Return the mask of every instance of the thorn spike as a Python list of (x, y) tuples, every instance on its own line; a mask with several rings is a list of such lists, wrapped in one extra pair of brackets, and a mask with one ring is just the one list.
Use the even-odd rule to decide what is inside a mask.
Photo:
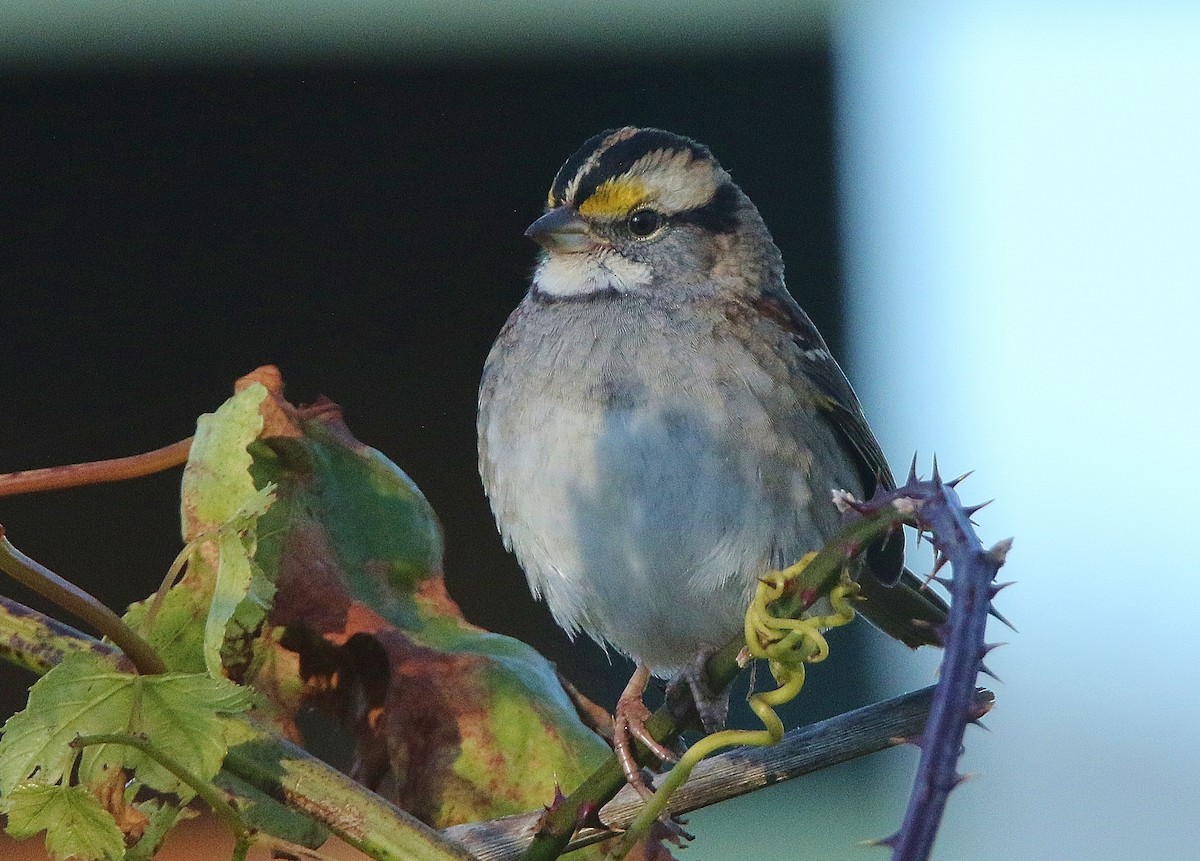
[(994, 499), (991, 499), (979, 504), (968, 506), (964, 506), (963, 511), (969, 519), (970, 518), (979, 511), (994, 502)]
[(971, 475), (972, 475), (975, 470), (970, 470), (947, 482), (946, 483), (947, 486), (953, 489), (959, 484)]
[(980, 661), (979, 666), (979, 672), (983, 673), (998, 682), (1003, 684), (1003, 680), (987, 666), (984, 662)]
[(949, 556), (944, 552), (938, 551), (935, 557), (931, 576), (937, 574), (949, 561)]
[(917, 471), (918, 453), (914, 452), (908, 477), (907, 483), (911, 485), (917, 483), (919, 479)]
[(577, 828), (590, 828), (605, 829), (606, 827), (600, 817), (600, 812), (601, 806), (592, 801), (587, 801), (580, 805), (577, 815)]
[(988, 613), (1014, 632), (1019, 632), (1012, 623), (991, 604), (989, 603)]
[(931, 480), (934, 485), (939, 487), (944, 484), (941, 478), (938, 465), (937, 456), (935, 453), (932, 459), (933, 462), (932, 467), (932, 473)]
[(873, 838), (861, 841), (861, 845), (865, 847), (876, 848), (895, 848), (899, 837), (899, 832), (883, 838)]
[(970, 718), (969, 723), (977, 727), (982, 730), (990, 733), (991, 729), (979, 718)]
[(899, 523), (893, 523), (886, 530), (881, 544), (880, 545), (880, 552), (886, 549), (889, 545), (894, 536), (899, 530)]
[(1017, 581), (1005, 581), (1001, 582), (993, 582), (990, 587), (991, 595), (994, 596), (1003, 590), (1013, 585)]

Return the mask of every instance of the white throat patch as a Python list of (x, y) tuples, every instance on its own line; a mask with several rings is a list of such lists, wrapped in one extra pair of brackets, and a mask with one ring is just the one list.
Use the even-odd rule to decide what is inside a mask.
[(650, 269), (647, 265), (631, 261), (614, 252), (598, 250), (590, 253), (572, 253), (548, 254), (538, 265), (534, 274), (534, 282), (539, 290), (547, 295), (559, 297), (581, 296), (612, 291), (628, 293), (648, 285), (651, 279)]

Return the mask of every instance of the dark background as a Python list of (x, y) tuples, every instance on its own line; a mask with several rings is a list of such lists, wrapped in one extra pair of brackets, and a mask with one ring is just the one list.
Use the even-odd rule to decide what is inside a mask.
[[(622, 124), (657, 125), (705, 141), (760, 208), (787, 260), (789, 285), (839, 352), (839, 284), (830, 54), (816, 47), (769, 55), (631, 61), (425, 65), (346, 64), (243, 66), (214, 70), (70, 71), (0, 75), (0, 219), (0, 344), (4, 391), (0, 422), (0, 472), (133, 454), (191, 435), (196, 417), (223, 402), (237, 377), (265, 362), (279, 365), (294, 403), (325, 394), (341, 404), (354, 434), (394, 459), (421, 487), (443, 519), (448, 587), (471, 621), (533, 643), (586, 691), (611, 707), (629, 670), (585, 640), (571, 645), (529, 594), (517, 564), (502, 549), (476, 473), (474, 420), (477, 379), (491, 340), (525, 289), (535, 250), (521, 232), (537, 216), (555, 170), (590, 134)], [(178, 550), (177, 471), (134, 482), (0, 500), (0, 519), (14, 545), (119, 608), (152, 592)], [(870, 698), (843, 672), (812, 673), (801, 718), (833, 713)], [(20, 708), (30, 676), (0, 666), (0, 712)], [(852, 665), (854, 652), (842, 645), (833, 654)], [(10, 582), (2, 593), (33, 600)]]

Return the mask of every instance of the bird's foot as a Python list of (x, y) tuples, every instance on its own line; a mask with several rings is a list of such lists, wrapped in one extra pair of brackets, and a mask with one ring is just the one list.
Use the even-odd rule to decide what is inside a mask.
[(649, 679), (649, 670), (643, 666), (639, 666), (630, 680), (618, 701), (613, 719), (613, 747), (627, 782), (646, 800), (654, 794), (642, 774), (635, 755), (636, 740), (641, 742), (663, 763), (677, 761), (677, 756), (651, 736), (644, 723), (651, 717), (651, 712), (645, 705), (642, 698)]
[[(667, 687), (668, 702), (680, 704), (686, 709), (694, 708), (706, 735), (724, 729), (729, 707), (729, 687), (721, 691), (714, 691), (707, 681), (706, 665), (718, 649), (708, 648), (698, 652), (691, 661)], [(678, 719), (686, 715), (675, 715)]]

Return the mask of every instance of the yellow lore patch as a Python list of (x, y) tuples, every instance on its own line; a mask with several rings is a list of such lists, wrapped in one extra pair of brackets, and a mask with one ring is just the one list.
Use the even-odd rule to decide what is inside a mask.
[(594, 193), (578, 206), (579, 213), (587, 217), (600, 218), (622, 218), (631, 212), (638, 206), (647, 202), (651, 196), (648, 188), (639, 178), (627, 176), (615, 177), (606, 180), (597, 187)]

